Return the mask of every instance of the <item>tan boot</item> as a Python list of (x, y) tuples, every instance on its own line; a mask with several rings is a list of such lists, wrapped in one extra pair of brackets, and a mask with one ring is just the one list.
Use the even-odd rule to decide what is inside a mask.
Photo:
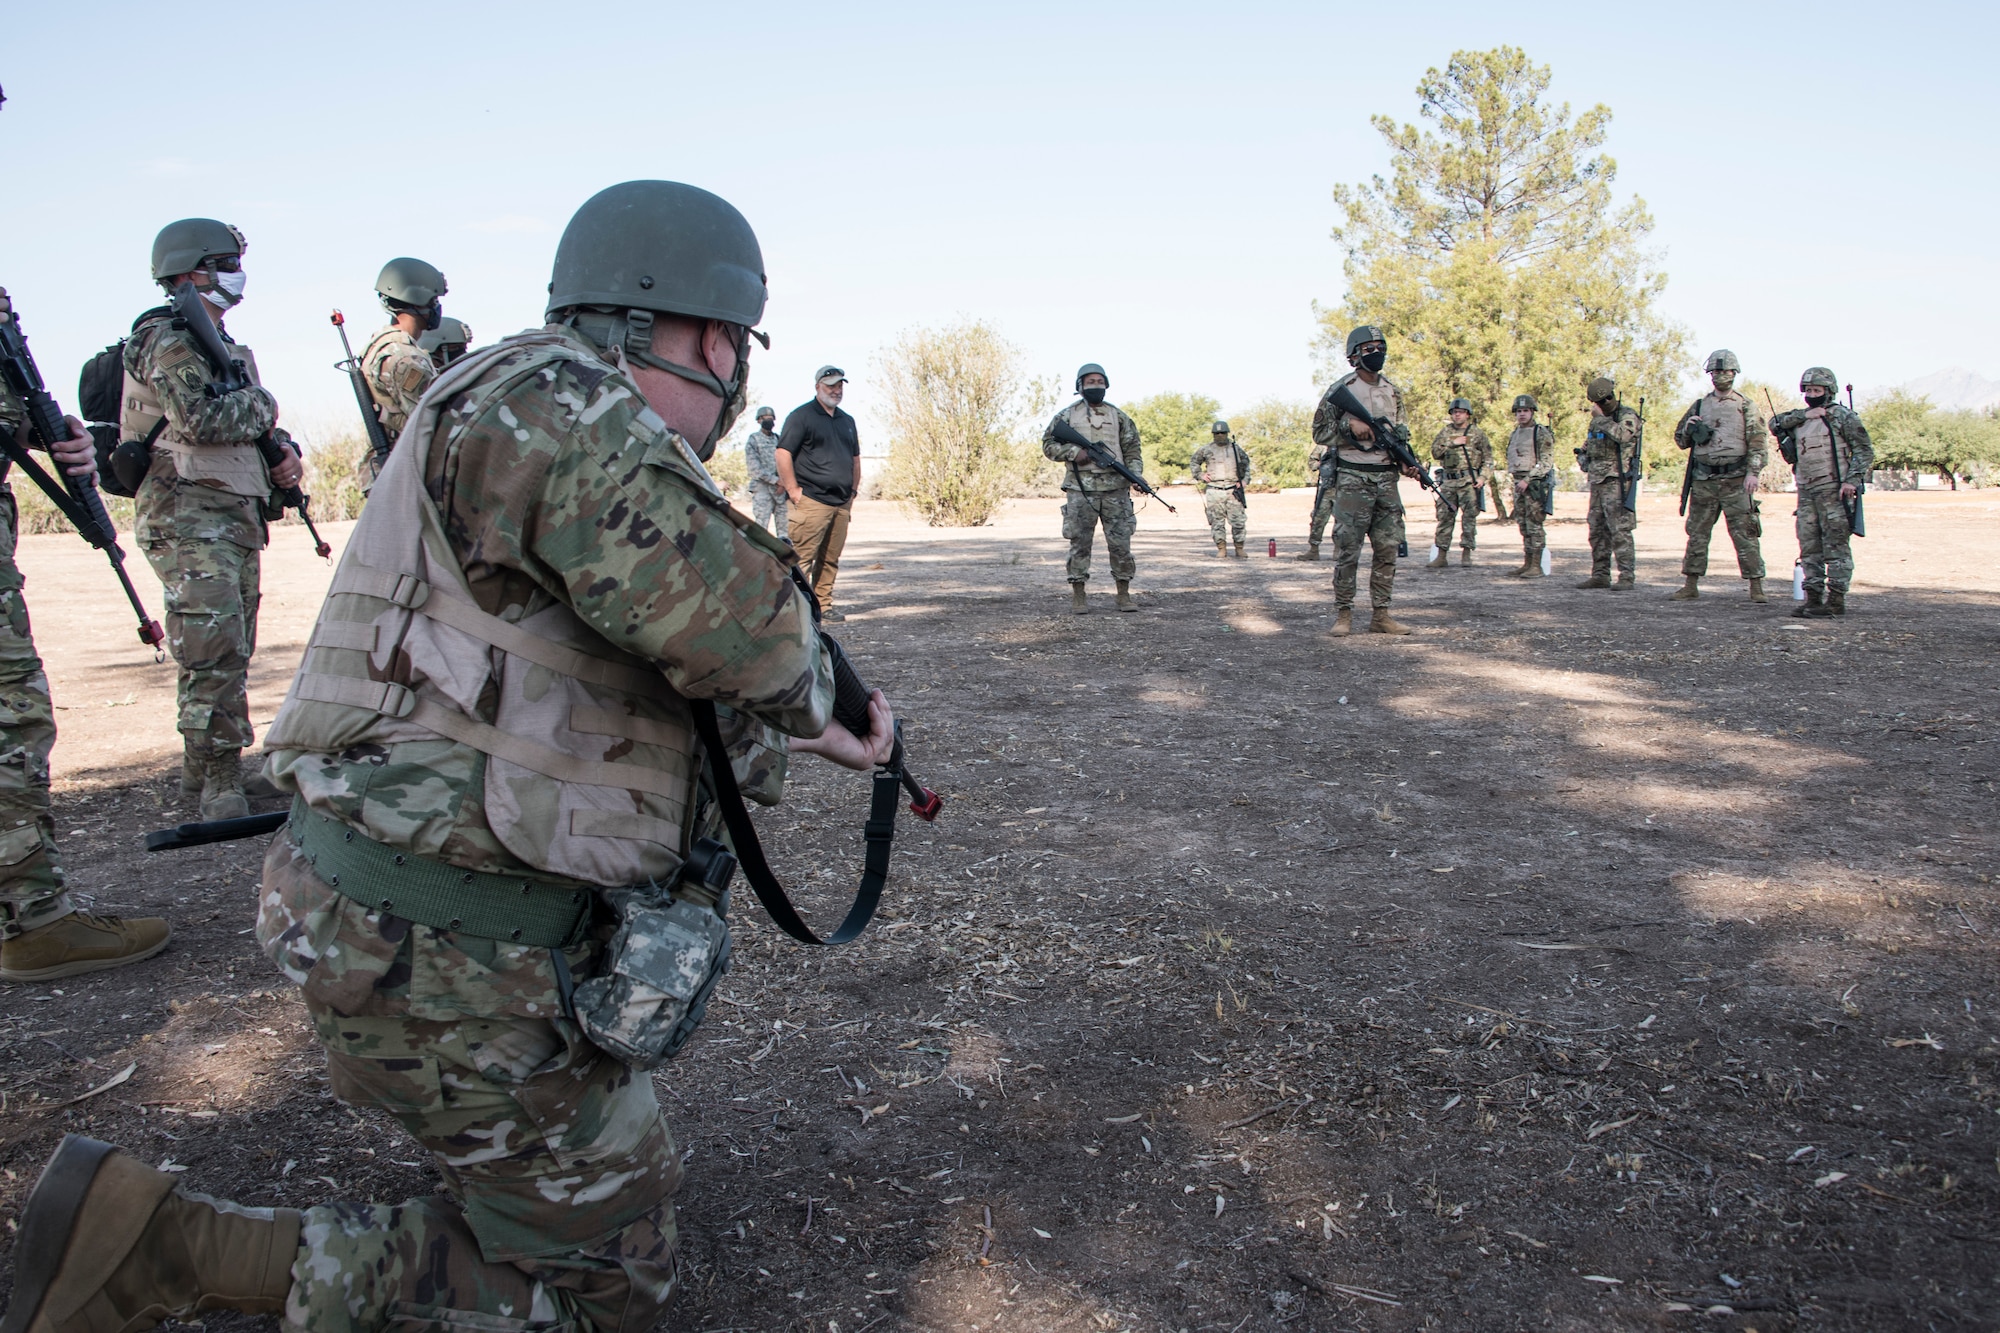
[(153, 917), (129, 919), (75, 912), (0, 943), (0, 980), (12, 982), (45, 981), (118, 967), (150, 958), (162, 951), (173, 935), (166, 919)]
[(170, 1317), (184, 1319), (200, 1311), (227, 1310), (256, 1315), (282, 1314), (298, 1254), (301, 1215), (293, 1209), (249, 1209), (176, 1190), (176, 1176), (151, 1168), (97, 1140), (67, 1134), (45, 1168), (24, 1211), (15, 1251), (15, 1286), (4, 1324), (5, 1333), (138, 1333)]
[(1234, 544), (1234, 554), (1235, 558), (1240, 559), (1246, 558), (1245, 554), (1244, 543), (1237, 540)]
[(244, 791), (241, 769), (240, 749), (218, 747), (211, 752), (204, 770), (204, 780), (201, 792), (200, 815), (205, 822), (243, 817), (249, 813), (248, 801)]
[(1407, 635), (1412, 632), (1408, 627), (1393, 619), (1387, 608), (1374, 608), (1372, 614), (1368, 632), (1393, 635)]
[(1137, 606), (1130, 593), (1128, 580), (1117, 580), (1115, 585), (1117, 610), (1121, 612), (1136, 612)]
[(1607, 574), (1593, 573), (1590, 577), (1574, 585), (1579, 589), (1605, 589), (1612, 586)]
[(1635, 576), (1631, 571), (1621, 572), (1617, 580), (1609, 585), (1612, 591), (1632, 591), (1636, 586)]
[(1693, 575), (1686, 575), (1682, 586), (1671, 593), (1669, 599), (1677, 601), (1691, 601), (1699, 598), (1698, 583), (1698, 577)]
[(1438, 569), (1447, 567), (1449, 563), (1449, 549), (1445, 547), (1438, 547), (1436, 555), (1426, 564), (1425, 569)]
[(1079, 615), (1088, 614), (1090, 610), (1085, 593), (1086, 584), (1079, 582), (1071, 583), (1072, 593), (1072, 609), (1074, 614)]
[(180, 792), (183, 797), (191, 799), (199, 795), (203, 785), (208, 753), (206, 744), (184, 735), (183, 763), (180, 778)]
[(1332, 632), (1339, 636), (1346, 636), (1352, 633), (1352, 607), (1341, 606), (1336, 608), (1335, 621)]
[(1316, 562), (1321, 559), (1319, 552), (1319, 543), (1309, 543), (1304, 550), (1296, 554), (1294, 558), (1301, 561), (1309, 561)]
[(1519, 577), (1529, 579), (1546, 577), (1542, 568), (1542, 551), (1538, 549), (1527, 557), (1527, 567)]
[(1766, 603), (1768, 599), (1764, 590), (1764, 581), (1762, 577), (1749, 579), (1749, 600), (1753, 603)]
[(1469, 548), (1461, 549), (1460, 558), (1460, 563), (1461, 567), (1469, 566), (1474, 563), (1474, 554), (1473, 549)]
[(1227, 552), (1226, 543), (1220, 539), (1215, 542), (1215, 554), (1217, 558), (1223, 558), (1227, 556)]
[(1523, 565), (1508, 572), (1507, 577), (1518, 578), (1522, 578), (1526, 577), (1533, 565), (1524, 558)]

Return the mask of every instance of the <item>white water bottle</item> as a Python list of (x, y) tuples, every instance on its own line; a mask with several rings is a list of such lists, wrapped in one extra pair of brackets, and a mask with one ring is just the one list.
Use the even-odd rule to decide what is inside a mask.
[(1542, 574), (1546, 577), (1552, 573), (1552, 561), (1549, 549), (1545, 545), (1541, 553), (1540, 563)]
[(1439, 548), (1434, 544), (1429, 547), (1427, 561), (1433, 562), (1437, 560)]
[(1806, 597), (1804, 580), (1805, 574), (1802, 564), (1795, 564), (1793, 582), (1792, 601), (1804, 601)]

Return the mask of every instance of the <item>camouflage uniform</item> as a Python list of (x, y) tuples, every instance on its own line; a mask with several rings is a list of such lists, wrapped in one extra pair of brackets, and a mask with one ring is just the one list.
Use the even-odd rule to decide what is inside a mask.
[(1608, 578), (1615, 559), (1619, 580), (1626, 583), (1636, 578), (1635, 530), (1637, 513), (1622, 508), (1621, 461), (1630, 465), (1641, 427), (1637, 414), (1631, 407), (1620, 404), (1610, 417), (1594, 411), (1587, 436), (1584, 464), (1590, 482), (1588, 524), (1593, 578)]
[(1813, 415), (1803, 408), (1779, 414), (1771, 421), (1771, 429), (1795, 442), (1796, 512), (1797, 538), (1808, 593), (1846, 592), (1852, 579), (1851, 526), (1846, 503), (1840, 496), (1841, 484), (1865, 486), (1873, 468), (1873, 444), (1858, 414), (1834, 402)]
[[(1504, 460), (1510, 479), (1506, 488), (1515, 495), (1515, 512), (1524, 550), (1524, 566), (1538, 564), (1546, 544), (1541, 487), (1553, 472), (1553, 431), (1538, 421), (1527, 427), (1517, 426), (1510, 434)], [(1513, 492), (1513, 483), (1526, 480), (1529, 484), (1525, 493)]]
[(788, 497), (780, 484), (775, 459), (776, 446), (780, 437), (776, 431), (767, 431), (760, 427), (745, 437), (744, 451), (755, 520), (772, 532), (782, 536), (788, 532)]
[(1219, 547), (1230, 539), (1240, 548), (1246, 538), (1247, 510), (1238, 490), (1250, 472), (1250, 461), (1245, 451), (1232, 440), (1220, 445), (1212, 442), (1196, 449), (1190, 461), (1191, 478), (1203, 488), (1205, 508), (1213, 539)]
[[(1314, 506), (1309, 522), (1308, 553), (1315, 551), (1322, 543), (1325, 531), (1334, 513), (1335, 491), (1330, 485), (1316, 486)], [(1309, 473), (1317, 478), (1323, 475), (1328, 450), (1316, 443), (1308, 449), (1307, 462)]]
[(1365, 535), (1372, 547), (1370, 594), (1372, 607), (1383, 611), (1391, 605), (1398, 548), (1405, 539), (1404, 512), (1398, 489), (1399, 473), (1378, 441), (1359, 442), (1351, 432), (1347, 415), (1332, 409), (1328, 400), (1344, 384), (1379, 416), (1399, 425), (1404, 423), (1400, 389), (1383, 376), (1372, 387), (1352, 371), (1327, 389), (1315, 413), (1311, 431), (1322, 455), (1322, 482), (1333, 503), (1336, 551), (1335, 608), (1351, 608), (1357, 593), (1359, 549)]
[[(331, 1088), (348, 1103), (385, 1108), (436, 1158), (447, 1194), (389, 1205), (338, 1202), (305, 1210), (286, 1321), (297, 1328), (348, 1333), (405, 1325), (503, 1332), (561, 1327), (644, 1333), (671, 1292), (679, 1160), (648, 1077), (595, 1047), (568, 1014), (557, 956), (579, 982), (597, 970), (610, 929), (601, 911), (582, 942), (555, 951), (416, 924), (350, 898), (320, 877), (292, 836), (280, 836), (267, 855), (257, 934), (269, 957), (299, 984), (327, 1056)], [(434, 500), (451, 553), (480, 612), (523, 626), (555, 613), (604, 654), (609, 639), (679, 697), (726, 700), (739, 737), (753, 737), (736, 771), (759, 799), (773, 800), (784, 779), (783, 731), (816, 736), (831, 716), (831, 675), (803, 596), (791, 586), (782, 544), (729, 507), (684, 442), (647, 407), (633, 384), (573, 331), (550, 329), (478, 352), (446, 372), (388, 467), (344, 561), (313, 642), (340, 643), (333, 607), (370, 522), (418, 486)], [(474, 871), (551, 880), (542, 810), (506, 812), (512, 780), (488, 776), (502, 760), (462, 742), (420, 738), (331, 749), (297, 748), (312, 724), (307, 679), (327, 668), (315, 647), (272, 729), (270, 770), (311, 812), (391, 849)], [(698, 783), (683, 801), (688, 838), (714, 830), (713, 796)], [(388, 672), (423, 698), (444, 686), (395, 649)], [(611, 818), (647, 823), (639, 792), (617, 792), (631, 802)], [(588, 894), (610, 885), (573, 877), (555, 881)], [(497, 690), (493, 679), (462, 688), (482, 701)], [(619, 756), (634, 747), (607, 739), (597, 752)]]
[[(1073, 447), (1055, 440), (1053, 419), (1042, 440), (1045, 457), (1068, 464), (1062, 485), (1066, 494), (1062, 531), (1070, 546), (1065, 575), (1073, 586), (1088, 581), (1096, 528), (1102, 523), (1112, 575), (1115, 581), (1129, 582), (1137, 569), (1130, 546), (1137, 527), (1129, 483), (1118, 473), (1089, 461), (1078, 463), (1069, 460)], [(1067, 419), (1075, 429), (1117, 455), (1129, 470), (1143, 476), (1143, 459), (1139, 432), (1129, 416), (1111, 403), (1092, 406), (1080, 398), (1054, 418)]]
[[(418, 401), (437, 375), (437, 366), (414, 338), (394, 323), (375, 334), (360, 356), (361, 369), (386, 439), (393, 446)], [(365, 490), (371, 486), (381, 464), (370, 446), (357, 465)]]
[[(23, 593), (24, 581), (15, 560), (19, 515), (11, 487), (0, 480), (0, 938), (12, 938), (72, 913), (57, 852), (50, 803), (49, 757), (57, 734), (47, 679), (33, 640)], [(0, 429), (12, 434), (26, 417), (14, 394), (0, 388)], [(0, 310), (8, 309), (5, 291), (0, 289)]]
[[(1708, 393), (1689, 407), (1675, 428), (1676, 445), (1690, 450), (1685, 524), (1688, 540), (1681, 573), (1696, 579), (1706, 574), (1713, 528), (1718, 516), (1723, 517), (1737, 556), (1741, 578), (1762, 580), (1766, 572), (1760, 547), (1761, 525), (1758, 506), (1744, 481), (1760, 474), (1766, 462), (1764, 421), (1748, 398), (1733, 389)], [(1713, 432), (1705, 445), (1691, 448), (1687, 435), (1688, 425), (1699, 417)]]
[[(218, 398), (205, 396), (213, 373), (191, 335), (175, 328), (165, 312), (138, 325), (125, 347), (127, 414), (132, 411), (134, 389), (149, 391), (168, 420), (148, 473), (137, 493), (135, 535), (163, 586), (167, 645), (178, 667), (178, 729), (191, 744), (238, 751), (254, 743), (247, 694), (247, 673), (254, 648), (260, 593), (260, 553), (267, 541), (265, 506), (271, 483), (253, 444), (267, 432), (287, 447), (290, 438), (276, 426), (277, 403), (267, 390), (255, 386)], [(122, 439), (144, 438), (148, 430), (123, 424)], [(254, 380), (254, 362), (242, 349)]]
[(1492, 467), (1491, 442), (1481, 427), (1470, 425), (1463, 433), (1450, 426), (1441, 429), (1432, 444), (1433, 457), (1441, 464), (1435, 501), (1436, 524), (1433, 543), (1442, 553), (1450, 548), (1455, 524), (1461, 528), (1460, 545), (1468, 553), (1476, 548), (1480, 491), (1490, 478)]

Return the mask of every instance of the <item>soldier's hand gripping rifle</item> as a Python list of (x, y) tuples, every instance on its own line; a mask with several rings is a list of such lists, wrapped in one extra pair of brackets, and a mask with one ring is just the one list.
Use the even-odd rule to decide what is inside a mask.
[(1340, 384), (1327, 399), (1336, 410), (1369, 423), (1375, 440), (1386, 452), (1391, 462), (1399, 469), (1413, 472), (1423, 488), (1435, 492), (1438, 488), (1428, 469), (1420, 465), (1411, 446), (1408, 428), (1391, 422), (1386, 418), (1376, 416), (1352, 391), (1348, 384)]
[[(201, 307), (202, 298), (191, 281), (183, 280), (173, 293), (171, 304), (179, 326), (185, 327), (202, 352), (215, 378), (204, 388), (207, 396), (214, 399), (253, 387), (242, 359), (232, 357), (218, 330)], [(282, 508), (296, 510), (307, 529), (319, 557), (330, 558), (331, 548), (319, 535), (308, 510), (310, 498), (298, 485), (274, 489), (273, 493)], [(275, 470), (290, 454), (268, 431), (255, 442), (267, 468)]]
[(1089, 439), (1070, 425), (1068, 421), (1059, 417), (1054, 423), (1050, 433), (1059, 442), (1083, 450), (1096, 465), (1116, 472), (1143, 494), (1159, 501), (1171, 514), (1178, 511), (1141, 477), (1102, 446)]
[[(124, 553), (117, 543), (116, 531), (92, 476), (74, 476), (58, 465), (59, 482), (19, 445), (12, 432), (0, 427), (0, 451), (38, 486), (89, 545), (104, 551), (138, 622), (138, 638), (155, 651), (156, 661), (164, 661), (164, 632), (159, 623), (151, 618), (123, 565)], [(54, 459), (54, 445), (71, 439), (63, 411), (46, 388), (21, 331), (17, 316), (10, 311), (0, 313), (0, 372), (6, 387), (25, 405), (29, 437)]]
[(347, 374), (357, 401), (378, 471), (387, 461), (394, 443), (387, 437), (359, 359), (355, 357), (347, 337), (343, 312), (335, 308), (330, 318), (339, 335), (346, 357), (335, 366)]

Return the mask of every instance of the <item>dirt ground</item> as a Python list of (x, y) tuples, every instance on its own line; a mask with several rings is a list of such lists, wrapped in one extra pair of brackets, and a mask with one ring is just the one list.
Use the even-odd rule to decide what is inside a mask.
[[(1141, 510), (1139, 614), (1112, 614), (1100, 555), (1097, 614), (1069, 615), (1054, 501), (1018, 501), (986, 530), (930, 532), (883, 505), (863, 505), (842, 577), (849, 650), (908, 720), (915, 769), (948, 798), (937, 825), (904, 819), (884, 916), (860, 945), (810, 952), (780, 937), (753, 905), (738, 913), (738, 961), (698, 1042), (656, 1082), (688, 1165), (681, 1212), (684, 1284), (663, 1327), (694, 1330), (1762, 1329), (1959, 1329), (2000, 1325), (2000, 1000), (1995, 987), (2000, 499), (1992, 492), (1873, 495), (1850, 616), (1837, 622), (1789, 619), (1790, 499), (1764, 497), (1774, 601), (1748, 604), (1725, 541), (1701, 600), (1670, 604), (1681, 542), (1672, 497), (1645, 498), (1638, 593), (1584, 592), (1580, 496), (1560, 496), (1553, 580), (1516, 583), (1517, 532), (1489, 524), (1474, 568), (1425, 571), (1430, 515), (1407, 486), (1414, 521), (1395, 606), (1414, 636), (1332, 638), (1330, 567), (1265, 556), (1299, 549), (1307, 497), (1252, 496), (1250, 560), (1213, 560), (1192, 494)], [(59, 1133), (82, 1130), (183, 1168), (188, 1186), (262, 1205), (430, 1193), (436, 1174), (384, 1119), (333, 1102), (296, 999), (250, 938), (257, 845), (146, 857), (138, 836), (189, 815), (174, 792), (170, 669), (145, 661), (95, 555), (59, 536), (25, 543), (29, 599), (61, 712), (56, 813), (74, 884), (101, 910), (169, 913), (178, 937), (158, 960), (58, 987), (0, 986), (0, 1214), (9, 1230)], [(867, 779), (806, 760), (784, 807), (760, 816), (775, 858), (816, 920), (831, 922), (857, 874)], [(268, 720), (303, 643), (328, 573), (289, 529), (270, 558), (254, 711)]]

